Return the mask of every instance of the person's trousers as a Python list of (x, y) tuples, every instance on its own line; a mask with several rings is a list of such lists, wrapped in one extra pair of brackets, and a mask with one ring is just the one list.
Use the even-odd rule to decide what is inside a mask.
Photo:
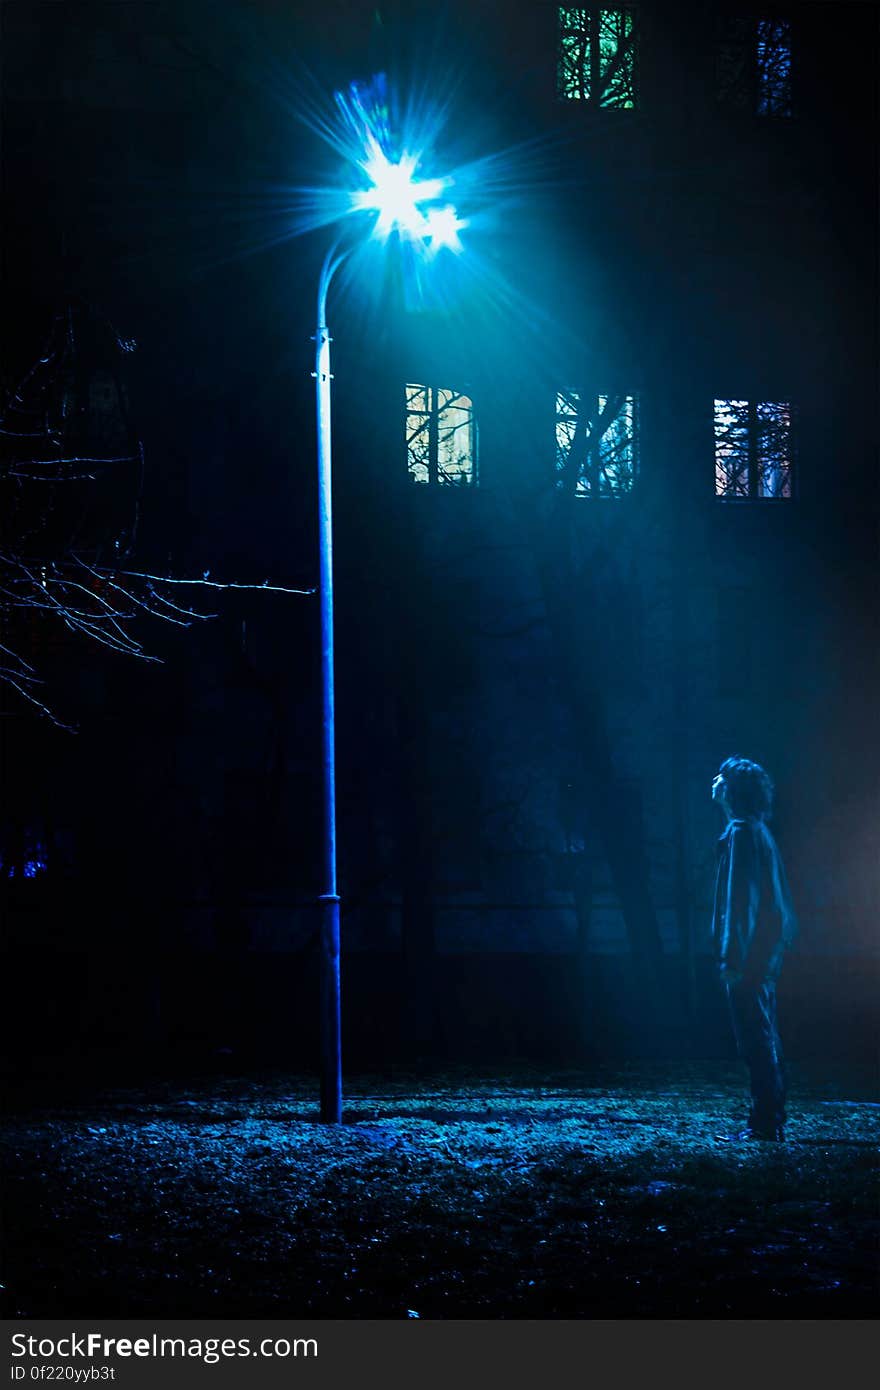
[(751, 1095), (750, 1128), (757, 1133), (771, 1133), (783, 1125), (786, 1117), (785, 1108), (786, 1085), (784, 1060), (776, 1020), (776, 982), (770, 979), (757, 986), (742, 983), (728, 986), (728, 996), (738, 1051), (749, 1068)]

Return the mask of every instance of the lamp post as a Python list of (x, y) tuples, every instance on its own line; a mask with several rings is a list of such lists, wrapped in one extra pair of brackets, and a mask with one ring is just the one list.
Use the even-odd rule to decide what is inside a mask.
[(321, 889), (318, 901), (320, 912), (320, 1030), (321, 1062), (320, 1119), (328, 1124), (341, 1122), (340, 900), (337, 889), (335, 787), (335, 704), (333, 607), (330, 335), (326, 323), (326, 304), (330, 282), (345, 256), (333, 246), (324, 260), (319, 281), (317, 310), (315, 379), (316, 383), (318, 491), (320, 643), (322, 710), (322, 856)]
[[(320, 915), (320, 1026), (321, 1058), (320, 1119), (326, 1123), (340, 1124), (342, 1110), (340, 924), (340, 898), (338, 893), (336, 852), (334, 635), (333, 616), (332, 490), (330, 337), (327, 325), (327, 296), (333, 276), (354, 247), (340, 249), (338, 241), (329, 250), (323, 263), (318, 286), (315, 366), (319, 532), (319, 579), (322, 728), (322, 860), (321, 889), (318, 899)], [(351, 195), (351, 210), (374, 213), (371, 237), (381, 242), (395, 234), (431, 257), (442, 248), (459, 251), (458, 230), (465, 225), (450, 205), (437, 206), (446, 183), (440, 179), (420, 181), (414, 178), (419, 158), (405, 154), (395, 161), (389, 158), (374, 135), (365, 134), (365, 156), (360, 166), (369, 185)]]

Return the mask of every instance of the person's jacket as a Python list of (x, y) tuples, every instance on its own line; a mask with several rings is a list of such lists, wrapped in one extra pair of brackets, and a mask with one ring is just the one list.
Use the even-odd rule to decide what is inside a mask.
[(720, 840), (713, 915), (713, 942), (718, 963), (722, 971), (737, 971), (748, 984), (777, 979), (785, 948), (792, 944), (797, 932), (797, 923), (779, 850), (767, 824), (760, 818), (732, 819)]

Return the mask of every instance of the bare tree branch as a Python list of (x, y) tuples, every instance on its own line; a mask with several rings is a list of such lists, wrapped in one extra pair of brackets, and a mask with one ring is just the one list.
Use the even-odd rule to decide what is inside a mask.
[[(129, 567), (137, 529), (144, 475), (144, 447), (131, 426), (126, 389), (112, 361), (135, 347), (89, 309), (69, 306), (55, 316), (42, 355), (0, 400), (0, 627), (6, 640), (0, 646), (6, 660), (0, 667), (0, 688), (10, 688), (60, 728), (69, 729), (31, 689), (38, 680), (35, 667), (16, 648), (34, 641), (33, 629), (21, 630), (28, 614), (37, 622), (55, 623), (87, 641), (139, 660), (159, 663), (162, 659), (146, 650), (137, 625), (155, 618), (183, 629), (218, 616), (176, 601), (169, 595), (182, 587), (267, 592), (293, 596), (310, 596), (316, 589), (210, 579), (209, 571), (190, 579)], [(82, 343), (95, 344), (97, 333), (102, 343), (95, 366)], [(118, 563), (101, 563), (102, 554), (112, 547)]]

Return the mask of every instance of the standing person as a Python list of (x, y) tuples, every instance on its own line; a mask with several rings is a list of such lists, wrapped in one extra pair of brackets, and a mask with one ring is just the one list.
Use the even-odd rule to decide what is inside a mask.
[(722, 765), (712, 785), (712, 798), (725, 815), (728, 823), (719, 843), (719, 858), (714, 900), (713, 941), (722, 979), (727, 992), (738, 1050), (750, 1070), (751, 1105), (747, 1129), (727, 1139), (782, 1141), (785, 1118), (785, 1069), (776, 1020), (776, 987), (784, 952), (796, 935), (797, 925), (779, 850), (766, 822), (772, 806), (773, 782), (761, 766), (745, 759), (731, 756)]

